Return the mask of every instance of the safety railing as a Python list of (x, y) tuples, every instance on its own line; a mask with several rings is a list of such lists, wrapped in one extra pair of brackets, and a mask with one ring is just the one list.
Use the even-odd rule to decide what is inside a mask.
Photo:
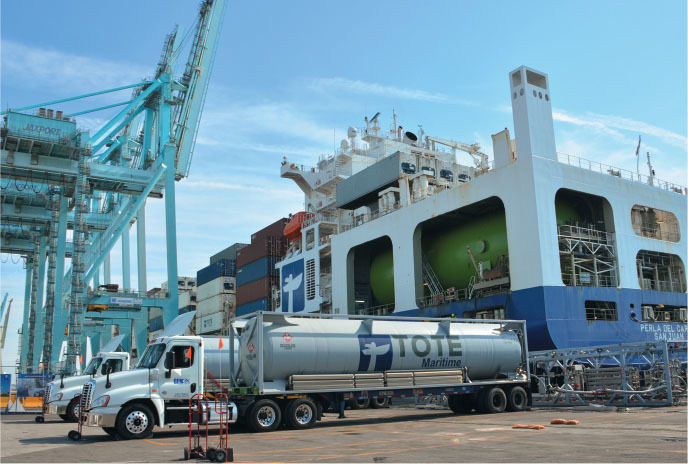
[(685, 195), (686, 191), (686, 187), (677, 184), (659, 179), (653, 176), (649, 176), (621, 168), (586, 159), (573, 155), (557, 152), (557, 158), (559, 162), (583, 169), (610, 175), (616, 177), (653, 186), (663, 190)]

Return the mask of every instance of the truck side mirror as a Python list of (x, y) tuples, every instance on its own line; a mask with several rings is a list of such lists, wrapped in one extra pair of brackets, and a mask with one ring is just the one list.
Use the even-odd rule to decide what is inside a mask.
[(108, 364), (106, 367), (106, 383), (105, 387), (109, 389), (112, 385), (110, 381), (110, 374), (112, 371), (112, 367)]
[(166, 379), (171, 377), (171, 371), (175, 366), (175, 355), (173, 351), (168, 351), (165, 356), (164, 367), (168, 370), (165, 374)]

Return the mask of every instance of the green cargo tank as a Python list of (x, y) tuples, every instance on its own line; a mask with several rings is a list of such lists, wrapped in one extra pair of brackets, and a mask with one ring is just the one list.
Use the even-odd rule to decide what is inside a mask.
[[(467, 288), (471, 277), (476, 272), (465, 247), (470, 248), (477, 263), (489, 261), (491, 267), (496, 266), (499, 255), (508, 255), (507, 237), (504, 211), (478, 217), (470, 221), (439, 231), (435, 231), (423, 236), (421, 246), (441, 284), (445, 289), (453, 287), (457, 289)], [(379, 304), (390, 304), (394, 302), (394, 283), (392, 250), (386, 250), (376, 255), (372, 261), (370, 271), (370, 283), (373, 294)], [(572, 205), (558, 200), (555, 207), (558, 226), (567, 222), (576, 222), (580, 215)]]

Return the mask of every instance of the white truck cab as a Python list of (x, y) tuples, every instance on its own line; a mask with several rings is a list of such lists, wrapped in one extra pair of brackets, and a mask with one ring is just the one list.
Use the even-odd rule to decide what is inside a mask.
[[(213, 381), (208, 380), (208, 385), (204, 385), (204, 375), (206, 371), (206, 363), (211, 364), (220, 360), (220, 371), (226, 357), (225, 378), (229, 373), (229, 337), (166, 336), (153, 340), (147, 347), (135, 369), (92, 379), (83, 385), (82, 402), (86, 416), (85, 425), (102, 427), (107, 433), (127, 439), (149, 437), (155, 426), (189, 425), (189, 401), (194, 394), (206, 393), (213, 388)], [(229, 421), (235, 423), (237, 416), (236, 405), (229, 403)], [(208, 406), (210, 413), (210, 424), (216, 420), (215, 404), (212, 400)]]
[(125, 336), (122, 335), (114, 338), (103, 347), (106, 351), (100, 351), (91, 360), (81, 375), (57, 378), (47, 384), (44, 396), (45, 410), (45, 415), (56, 415), (68, 422), (76, 422), (80, 396), (84, 383), (93, 378), (106, 377), (109, 368), (110, 373), (114, 373), (128, 370), (130, 363), (130, 353), (115, 351)]

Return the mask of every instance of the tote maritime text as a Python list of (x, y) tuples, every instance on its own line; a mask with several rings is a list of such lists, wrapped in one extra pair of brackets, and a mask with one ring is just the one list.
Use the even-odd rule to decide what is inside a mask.
[(431, 336), (415, 335), (411, 336), (405, 335), (358, 335), (360, 353), (358, 370), (377, 372), (391, 369), (395, 357), (400, 358), (409, 358), (414, 357), (420, 360), (420, 368), (455, 367), (461, 367), (461, 361), (462, 351), (459, 336), (429, 335)]

